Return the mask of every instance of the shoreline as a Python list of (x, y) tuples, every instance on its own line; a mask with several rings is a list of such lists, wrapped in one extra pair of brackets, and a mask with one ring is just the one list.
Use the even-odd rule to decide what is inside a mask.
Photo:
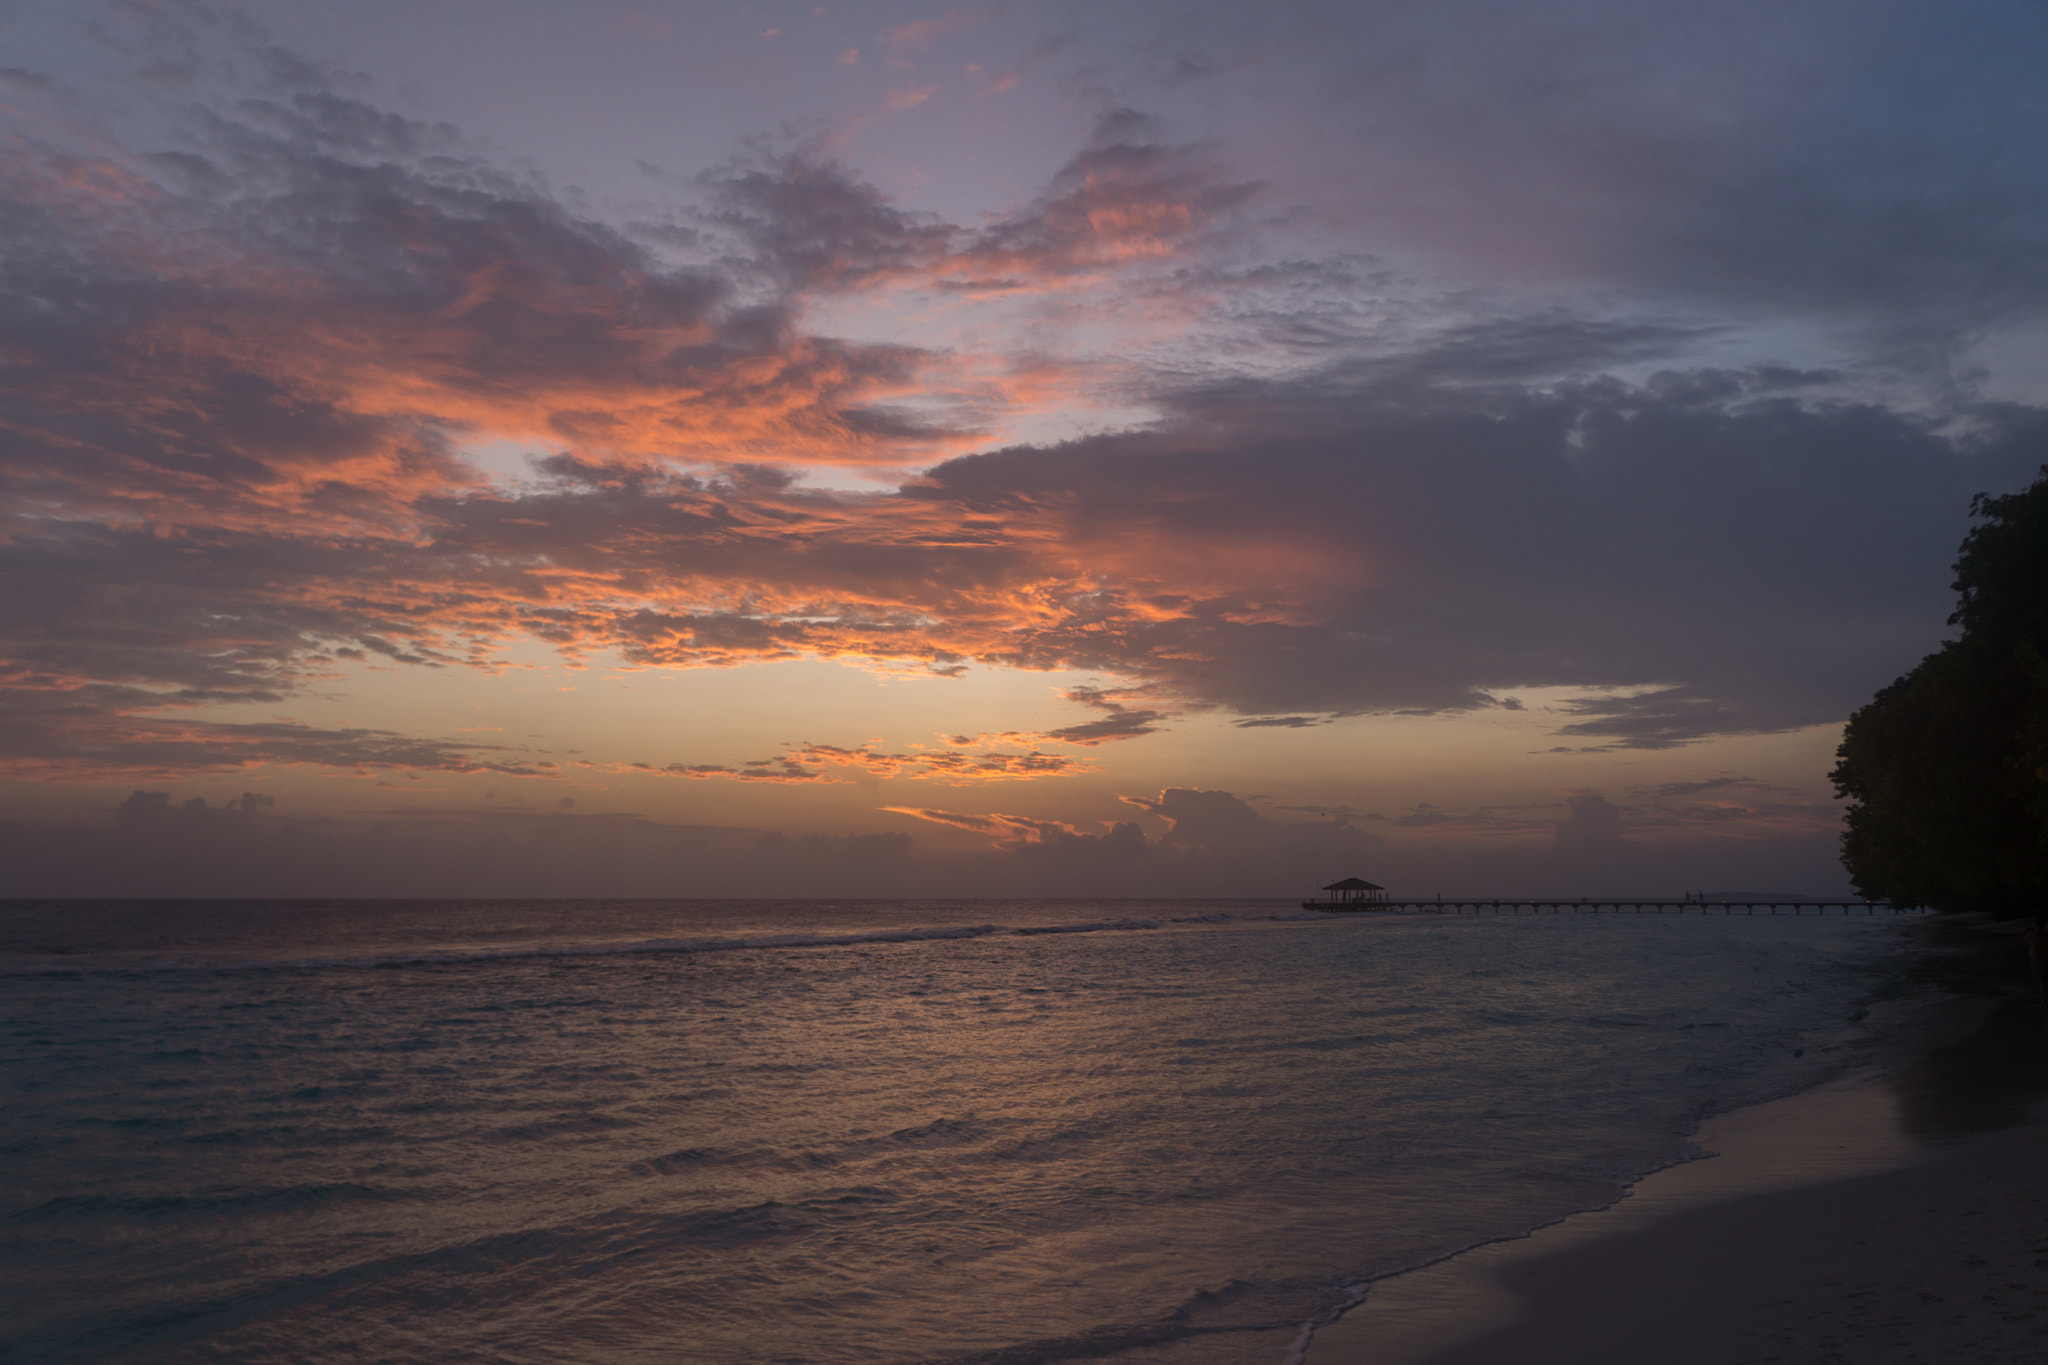
[[(2048, 1025), (2030, 987), (2019, 996), (2009, 929), (1975, 920), (1931, 924), (1904, 979), (1946, 989), (1899, 1012), (1853, 1047), (1867, 1058), (1808, 1089), (1706, 1118), (1692, 1140), (1707, 1154), (1643, 1176), (1613, 1203), (1371, 1283), (1361, 1303), (1295, 1346), (1289, 1365), (1484, 1365), (1601, 1360), (1881, 1362), (1951, 1358), (1950, 1350), (1996, 1351), (2001, 1332), (2018, 1332), (2016, 1353), (1982, 1358), (2034, 1361), (2048, 1345), (2048, 1294), (2004, 1287), (2036, 1279), (2047, 1245), (2048, 1135), (2038, 1108), (2048, 1096)], [(1862, 1310), (1904, 1296), (1919, 1312)], [(1910, 1286), (1943, 1275), (1947, 1290)]]

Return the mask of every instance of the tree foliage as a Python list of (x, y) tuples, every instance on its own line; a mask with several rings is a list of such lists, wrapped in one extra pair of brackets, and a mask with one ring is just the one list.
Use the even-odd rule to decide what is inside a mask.
[(1842, 860), (1861, 895), (1946, 910), (1990, 910), (2004, 915), (2048, 910), (2048, 465), (2040, 478), (2020, 493), (1974, 499), (1971, 512), (1980, 520), (1964, 540), (1955, 570), (1959, 604), (1949, 621), (1961, 633), (1874, 697), (1848, 723), (1832, 777), (1839, 795), (1850, 799)]

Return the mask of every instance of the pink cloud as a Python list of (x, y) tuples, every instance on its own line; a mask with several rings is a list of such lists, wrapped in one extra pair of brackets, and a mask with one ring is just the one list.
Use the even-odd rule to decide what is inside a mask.
[(952, 10), (936, 18), (906, 22), (887, 31), (882, 37), (881, 42), (898, 56), (929, 48), (942, 34), (992, 22), (993, 16), (976, 10), (962, 8)]
[(1103, 835), (1088, 834), (1068, 822), (996, 813), (981, 815), (946, 811), (939, 809), (889, 806), (882, 810), (989, 836), (995, 847), (1011, 852), (1038, 853), (1141, 855), (1147, 850), (1144, 835), (1134, 823), (1116, 823)]

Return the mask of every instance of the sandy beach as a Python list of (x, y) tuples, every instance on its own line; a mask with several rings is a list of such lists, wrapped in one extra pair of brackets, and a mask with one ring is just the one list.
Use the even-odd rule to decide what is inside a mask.
[(1645, 1229), (1514, 1266), (1501, 1277), (1531, 1305), (1519, 1321), (1428, 1357), (1442, 1365), (1560, 1362), (1851, 1362), (1861, 1365), (1948, 1361), (2037, 1362), (2048, 1354), (2048, 1190), (2048, 1128), (2029, 1126), (1970, 1143), (1926, 1164), (1819, 1186), (1746, 1198), (1672, 1217)]
[(1985, 1011), (1977, 1028), (1906, 1061), (1874, 1066), (1814, 1091), (1710, 1120), (1697, 1141), (1718, 1156), (1648, 1176), (1621, 1203), (1376, 1284), (1361, 1307), (1318, 1333), (1306, 1357), (1310, 1365), (1743, 1365), (1754, 1363), (2036, 1362), (2048, 1353), (2048, 1130), (2038, 1106), (2048, 1088), (2048, 1023), (2035, 1003), (2013, 994)]

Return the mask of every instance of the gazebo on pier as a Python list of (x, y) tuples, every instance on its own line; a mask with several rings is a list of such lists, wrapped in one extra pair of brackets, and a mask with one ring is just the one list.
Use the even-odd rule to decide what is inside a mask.
[(1387, 892), (1384, 887), (1355, 877), (1349, 877), (1321, 888), (1328, 894), (1325, 900), (1303, 902), (1303, 908), (1335, 912), (1356, 912), (1383, 908), (1387, 900)]

